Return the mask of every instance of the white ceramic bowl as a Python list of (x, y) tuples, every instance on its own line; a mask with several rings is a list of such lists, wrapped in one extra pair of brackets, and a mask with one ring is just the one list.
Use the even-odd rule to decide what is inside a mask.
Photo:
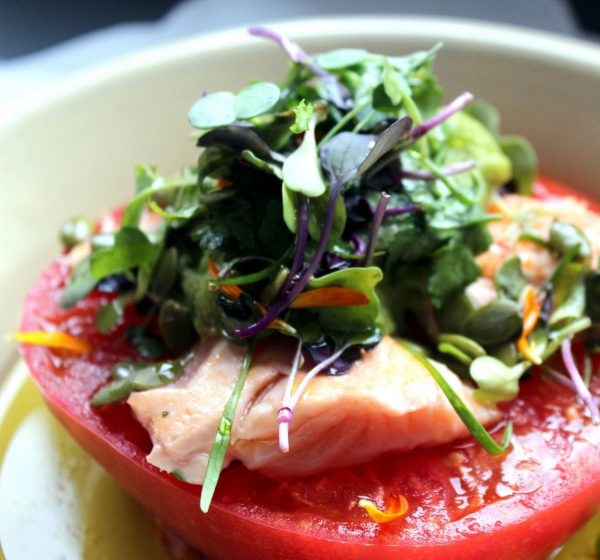
[[(16, 105), (0, 115), (0, 181), (2, 196), (0, 231), (2, 254), (0, 261), (0, 334), (14, 330), (25, 292), (58, 248), (56, 233), (63, 220), (76, 213), (93, 216), (122, 202), (132, 191), (132, 168), (138, 162), (156, 163), (167, 174), (195, 158), (195, 150), (188, 136), (187, 110), (201, 92), (239, 88), (255, 77), (277, 80), (286, 69), (286, 58), (275, 44), (248, 36), (244, 28), (189, 39), (131, 56), (92, 71)], [(272, 25), (276, 29), (296, 39), (311, 53), (342, 46), (362, 46), (374, 52), (399, 54), (429, 47), (441, 40), (445, 45), (435, 65), (448, 97), (467, 89), (501, 109), (503, 131), (526, 135), (538, 149), (543, 173), (571, 183), (587, 193), (600, 193), (600, 171), (598, 151), (600, 141), (600, 47), (529, 30), (464, 21), (392, 16), (306, 20)], [(16, 349), (7, 344), (0, 345), (0, 372), (5, 370)]]

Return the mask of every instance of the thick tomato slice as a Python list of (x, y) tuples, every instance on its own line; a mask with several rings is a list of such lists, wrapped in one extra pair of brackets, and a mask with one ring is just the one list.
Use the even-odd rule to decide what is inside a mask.
[[(532, 560), (544, 558), (586, 520), (600, 504), (600, 427), (593, 426), (575, 394), (534, 374), (522, 384), (521, 396), (502, 407), (506, 418), (514, 422), (515, 432), (511, 448), (501, 456), (491, 456), (471, 439), (436, 448), (386, 456), (357, 467), (333, 470), (305, 478), (274, 480), (235, 464), (223, 472), (210, 512), (204, 516), (199, 509), (199, 488), (182, 482), (148, 464), (144, 458), (151, 448), (148, 436), (132, 416), (127, 404), (113, 405), (97, 411), (89, 406), (89, 399), (107, 379), (110, 365), (136, 354), (124, 340), (124, 324), (109, 335), (99, 335), (94, 328), (94, 313), (108, 297), (96, 292), (69, 312), (60, 309), (57, 300), (70, 271), (58, 260), (46, 270), (27, 298), (21, 329), (26, 331), (58, 329), (93, 343), (93, 354), (78, 358), (44, 348), (24, 345), (21, 351), (50, 408), (73, 436), (116, 480), (175, 532), (212, 558), (276, 559), (281, 558), (471, 560), (493, 557), (497, 560)], [(401, 520), (385, 525), (374, 524), (357, 503), (364, 496), (382, 506), (395, 494), (407, 497), (410, 511)], [(595, 378), (591, 390), (600, 396), (600, 380)]]

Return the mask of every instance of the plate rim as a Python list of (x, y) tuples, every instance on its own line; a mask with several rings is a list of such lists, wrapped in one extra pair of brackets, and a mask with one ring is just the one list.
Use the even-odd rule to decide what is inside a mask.
[[(351, 16), (328, 16), (279, 20), (260, 24), (300, 40), (326, 36), (330, 38), (354, 36), (358, 38), (376, 34), (401, 35), (415, 39), (428, 39), (432, 41), (451, 40), (465, 45), (484, 44), (490, 48), (501, 48), (516, 55), (534, 55), (596, 70), (600, 75), (600, 46), (588, 40), (516, 25), (462, 18), (389, 14), (389, 15), (356, 14)], [(225, 48), (256, 44), (262, 39), (250, 36), (247, 31), (250, 24), (173, 40), (117, 57), (76, 73), (53, 84), (45, 91), (25, 96), (0, 108), (0, 132), (16, 124), (31, 113), (42, 110), (61, 100), (109, 81), (118, 79), (131, 72), (143, 72), (154, 66), (159, 66), (173, 60), (216, 51)]]

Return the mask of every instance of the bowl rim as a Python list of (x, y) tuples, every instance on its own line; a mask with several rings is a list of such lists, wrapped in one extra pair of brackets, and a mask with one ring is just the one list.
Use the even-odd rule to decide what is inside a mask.
[[(600, 74), (600, 46), (587, 40), (515, 25), (459, 18), (389, 14), (391, 15), (356, 14), (351, 16), (329, 16), (273, 21), (262, 24), (297, 40), (322, 37), (333, 38), (351, 36), (356, 39), (380, 34), (404, 36), (413, 39), (426, 39), (433, 43), (446, 40), (465, 46), (481, 45), (504, 50), (508, 55), (532, 56), (564, 63)], [(33, 113), (47, 108), (60, 101), (131, 74), (143, 73), (152, 67), (204, 53), (216, 52), (222, 49), (257, 44), (263, 39), (250, 36), (247, 31), (250, 24), (173, 40), (110, 59), (57, 81), (43, 91), (30, 94), (0, 107), (0, 133)]]

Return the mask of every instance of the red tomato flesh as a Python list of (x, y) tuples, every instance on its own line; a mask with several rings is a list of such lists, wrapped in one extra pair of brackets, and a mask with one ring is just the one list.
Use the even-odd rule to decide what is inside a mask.
[[(115, 479), (168, 526), (211, 558), (275, 559), (280, 558), (467, 560), (493, 557), (497, 560), (540, 560), (567, 539), (600, 505), (600, 428), (593, 426), (576, 395), (561, 386), (545, 380), (537, 372), (524, 382), (518, 399), (501, 406), (506, 419), (513, 420), (515, 431), (510, 449), (501, 456), (491, 456), (471, 439), (431, 449), (389, 455), (359, 466), (332, 470), (305, 478), (272, 479), (237, 464), (223, 471), (209, 514), (199, 511), (199, 487), (183, 483), (145, 462), (152, 445), (144, 429), (137, 423), (126, 403), (93, 410), (88, 400), (106, 382), (111, 365), (137, 355), (124, 339), (124, 323), (108, 335), (100, 335), (94, 328), (95, 312), (108, 298), (97, 291), (69, 311), (61, 310), (57, 300), (68, 278), (69, 268), (57, 261), (48, 268), (27, 297), (21, 330), (61, 330), (93, 344), (92, 355), (74, 357), (42, 347), (22, 345), (22, 353), (49, 407), (81, 446), (93, 456)], [(410, 504), (407, 516), (386, 526), (373, 523), (357, 503), (364, 496), (383, 507), (388, 496), (404, 495)], [(565, 195), (566, 187), (545, 183), (552, 191)], [(600, 379), (593, 379), (591, 390), (600, 396)]]

